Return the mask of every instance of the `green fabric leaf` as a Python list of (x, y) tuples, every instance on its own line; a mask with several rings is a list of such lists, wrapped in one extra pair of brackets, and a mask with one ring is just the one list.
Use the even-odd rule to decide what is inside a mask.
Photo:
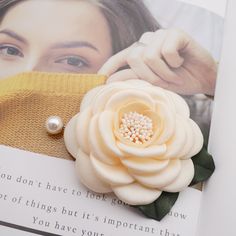
[(193, 180), (192, 181), (190, 185), (191, 186), (204, 181), (208, 179), (213, 173), (215, 169), (215, 166), (214, 161), (211, 155), (208, 153), (206, 148), (204, 146), (201, 151), (193, 157), (192, 158), (192, 159), (194, 166), (195, 171)]
[(155, 219), (155, 220), (159, 221), (167, 214), (168, 214), (172, 207), (175, 203), (178, 197), (179, 193), (174, 193), (162, 192), (161, 196), (156, 200), (154, 202), (147, 205), (144, 205), (136, 206), (143, 214), (149, 218)]

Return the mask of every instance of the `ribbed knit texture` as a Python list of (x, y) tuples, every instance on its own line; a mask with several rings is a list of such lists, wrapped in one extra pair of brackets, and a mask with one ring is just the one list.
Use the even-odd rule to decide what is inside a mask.
[(67, 159), (72, 159), (65, 147), (63, 137), (63, 133), (53, 136), (47, 134), (45, 127), (45, 122), (48, 117), (52, 115), (56, 115), (60, 116), (65, 124), (76, 114), (79, 112), (81, 101), (86, 92), (99, 85), (104, 84), (106, 79), (104, 76), (83, 74), (44, 73), (40, 72), (29, 72), (20, 74), (6, 79), (0, 80), (0, 144), (14, 147), (34, 152)]

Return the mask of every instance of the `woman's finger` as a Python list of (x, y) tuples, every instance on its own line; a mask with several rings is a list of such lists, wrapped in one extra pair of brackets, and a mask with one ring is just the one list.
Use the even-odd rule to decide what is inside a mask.
[(188, 46), (190, 39), (186, 34), (179, 30), (172, 29), (167, 32), (167, 36), (162, 48), (161, 52), (162, 56), (171, 68), (178, 68), (183, 64), (184, 60), (184, 59), (180, 54), (181, 50), (182, 51)]
[(165, 81), (169, 83), (180, 84), (182, 84), (182, 81), (172, 69), (168, 66), (163, 58), (161, 53), (163, 46), (163, 45), (167, 39), (167, 32), (162, 30), (163, 31), (158, 30), (155, 34), (151, 43), (147, 45), (145, 50), (144, 51), (143, 56), (143, 60), (146, 65), (156, 74)]
[(106, 82), (109, 83), (119, 81), (123, 81), (133, 79), (139, 79), (139, 77), (135, 74), (133, 70), (129, 69), (126, 69), (119, 71), (115, 73), (108, 78)]
[(155, 32), (147, 32), (145, 33), (140, 37), (139, 42), (140, 42), (147, 45), (148, 44), (152, 42)]
[(148, 82), (152, 84), (161, 83), (162, 83), (163, 80), (156, 74), (144, 63), (143, 58), (143, 53), (145, 49), (147, 46), (143, 44), (138, 44), (138, 46), (134, 47), (132, 51), (130, 53), (127, 59), (128, 64), (130, 67), (139, 78)]
[(127, 65), (127, 61), (126, 59), (130, 53), (130, 52), (134, 46), (134, 44), (129, 47), (119, 52), (108, 59), (105, 63), (100, 69), (98, 72), (98, 74), (107, 75), (108, 77), (112, 74), (116, 72), (118, 69)]
[(129, 47), (119, 52), (108, 59), (98, 72), (98, 74), (103, 74), (109, 76), (117, 71), (118, 69), (127, 65), (127, 60), (126, 60), (131, 51), (135, 47), (140, 46), (139, 43), (147, 44), (148, 43), (151, 41), (154, 34), (154, 32), (145, 32), (141, 37), (139, 41), (133, 44)]
[[(110, 76), (106, 82), (109, 83), (120, 81), (123, 81), (133, 79), (140, 79), (135, 73), (132, 69), (124, 69), (126, 70), (122, 70), (115, 73), (111, 76)], [(164, 88), (169, 88), (169, 84), (164, 81), (160, 80), (156, 80), (154, 85)], [(147, 76), (145, 80), (145, 81), (149, 82)]]

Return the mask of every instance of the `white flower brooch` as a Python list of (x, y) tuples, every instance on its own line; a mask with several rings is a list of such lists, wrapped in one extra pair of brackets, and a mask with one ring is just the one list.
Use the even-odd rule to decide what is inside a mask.
[[(138, 207), (146, 216), (159, 220), (166, 215), (178, 197), (178, 193), (192, 184), (206, 180), (214, 172), (214, 163), (210, 155), (203, 148), (203, 136), (198, 126), (190, 117), (189, 108), (183, 98), (176, 94), (140, 80), (129, 80), (122, 82), (117, 82), (97, 87), (89, 91), (83, 98), (79, 113), (70, 120), (66, 127), (64, 136), (67, 149), (76, 160), (76, 168), (81, 182), (94, 192), (105, 193), (114, 192), (117, 197), (126, 203)], [(169, 204), (157, 205), (158, 201), (165, 201)], [(211, 166), (212, 172), (206, 173), (209, 169), (209, 159)], [(149, 208), (155, 207), (155, 214)], [(201, 148), (205, 153), (200, 152)], [(167, 209), (158, 209), (163, 207)]]

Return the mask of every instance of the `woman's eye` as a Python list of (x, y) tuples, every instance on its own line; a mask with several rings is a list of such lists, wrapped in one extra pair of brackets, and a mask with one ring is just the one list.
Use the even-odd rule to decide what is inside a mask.
[(11, 57), (15, 56), (20, 57), (24, 57), (23, 53), (17, 48), (13, 46), (0, 46), (0, 55)]
[(57, 63), (66, 64), (71, 66), (80, 68), (83, 67), (88, 66), (88, 63), (84, 60), (79, 57), (71, 56), (72, 57), (68, 57), (57, 60), (54, 62)]

